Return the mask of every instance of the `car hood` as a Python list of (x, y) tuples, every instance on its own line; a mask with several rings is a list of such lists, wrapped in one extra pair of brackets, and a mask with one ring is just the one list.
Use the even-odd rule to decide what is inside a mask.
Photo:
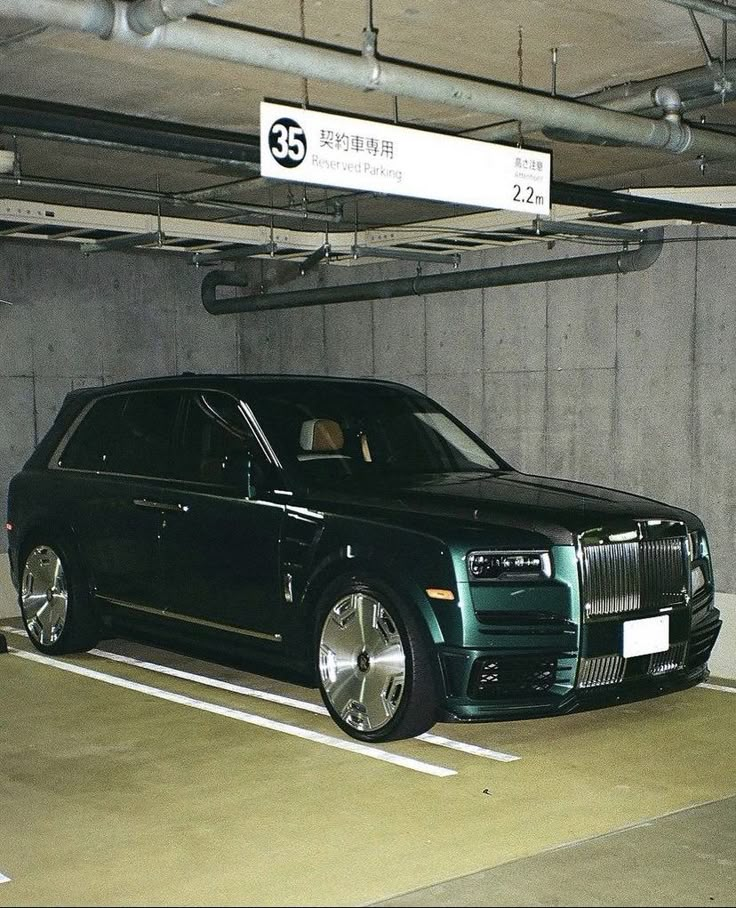
[[(689, 512), (647, 498), (616, 490), (577, 482), (507, 471), (491, 474), (435, 474), (407, 479), (389, 478), (379, 486), (375, 483), (334, 487), (330, 490), (329, 501), (336, 506), (345, 505), (354, 516), (377, 510), (403, 516), (402, 523), (436, 532), (438, 520), (444, 526), (448, 520), (476, 529), (509, 527), (541, 534), (554, 544), (569, 544), (580, 531), (600, 527), (614, 527), (632, 520), (652, 518), (682, 520), (692, 528), (702, 526), (699, 520)], [(322, 493), (320, 506), (327, 504)]]

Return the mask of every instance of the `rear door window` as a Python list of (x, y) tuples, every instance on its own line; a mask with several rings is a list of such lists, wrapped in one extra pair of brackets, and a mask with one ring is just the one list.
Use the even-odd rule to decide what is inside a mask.
[(87, 412), (66, 446), (59, 461), (59, 465), (65, 468), (80, 470), (99, 471), (106, 469), (108, 457), (119, 436), (120, 421), (125, 400), (123, 394), (97, 400)]
[(115, 395), (96, 402), (85, 417), (67, 446), (60, 460), (61, 467), (144, 477), (159, 478), (171, 475), (171, 442), (181, 396), (179, 392), (161, 390)]

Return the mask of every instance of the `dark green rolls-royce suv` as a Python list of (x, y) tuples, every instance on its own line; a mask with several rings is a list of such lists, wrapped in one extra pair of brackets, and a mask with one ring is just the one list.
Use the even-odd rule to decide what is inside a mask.
[(185, 375), (77, 391), (68, 395), (55, 423), (10, 486), (8, 518), (11, 568), (27, 632), (38, 650), (51, 655), (89, 648), (102, 636), (144, 633), (178, 645), (196, 642), (223, 653), (294, 671), (307, 683), (317, 683), (334, 722), (355, 739), (378, 741), (418, 735), (439, 719), (479, 720), (542, 715), (652, 694), (700, 682), (720, 628), (707, 537), (698, 517), (661, 503), (604, 488), (519, 473), (439, 405), (412, 389), (391, 382), (310, 377)]

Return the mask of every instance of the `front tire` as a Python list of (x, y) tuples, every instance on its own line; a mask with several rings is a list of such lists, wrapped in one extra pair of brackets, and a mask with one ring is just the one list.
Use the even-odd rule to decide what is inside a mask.
[(39, 540), (28, 547), (22, 561), (19, 603), (24, 624), (30, 640), (39, 651), (45, 654), (61, 654), (87, 650), (98, 642), (97, 624), (91, 611), (90, 598), (80, 564), (61, 542)]
[(426, 731), (435, 723), (437, 698), (432, 656), (428, 634), (417, 615), (380, 582), (354, 579), (336, 583), (323, 597), (317, 623), (317, 661), (320, 690), (327, 709), (338, 726), (350, 736), (365, 742), (377, 742), (413, 737)]

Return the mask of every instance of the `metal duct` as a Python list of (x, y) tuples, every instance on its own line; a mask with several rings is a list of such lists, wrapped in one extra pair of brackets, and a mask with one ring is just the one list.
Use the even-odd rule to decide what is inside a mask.
[(218, 7), (223, 5), (229, 0), (138, 0), (131, 7), (127, 15), (128, 22), (131, 28), (140, 35), (149, 35), (158, 27), (184, 18), (194, 13), (204, 11), (208, 5)]
[(640, 246), (637, 250), (529, 263), (355, 284), (226, 298), (217, 298), (217, 287), (247, 286), (247, 278), (230, 271), (213, 271), (206, 276), (202, 285), (202, 302), (207, 311), (214, 315), (301, 307), (469, 290), (487, 287), (513, 285), (645, 270), (655, 262), (660, 254), (663, 242), (663, 228), (656, 228), (645, 233)]
[(665, 0), (665, 2), (684, 7), (696, 12), (701, 12), (729, 22), (736, 22), (736, 8), (727, 5), (716, 0)]
[[(721, 79), (721, 74), (714, 64), (666, 74), (649, 79), (627, 82), (598, 91), (576, 96), (573, 100), (593, 106), (621, 112), (638, 113), (644, 116), (650, 116), (658, 111), (653, 96), (659, 87), (666, 87), (678, 91), (683, 99), (683, 109), (702, 108), (721, 103), (722, 96), (715, 84), (716, 79)], [(517, 121), (505, 121), (466, 131), (464, 135), (482, 140), (496, 142), (517, 141), (519, 127)], [(725, 70), (726, 82), (734, 82), (736, 78), (736, 60), (728, 59)], [(541, 125), (525, 121), (522, 125), (524, 133), (539, 131)], [(732, 89), (726, 93), (726, 99), (732, 99), (735, 93)], [(565, 138), (558, 133), (560, 140), (571, 141), (569, 132)], [(623, 144), (609, 141), (608, 145)]]
[(56, 0), (34, 0), (32, 6), (25, 0), (18, 0), (18, 2), (0, 2), (0, 14), (30, 20), (46, 25), (52, 25), (71, 30), (94, 34), (105, 39), (111, 35), (115, 22), (115, 6), (112, 0), (67, 0), (63, 2)]
[[(736, 157), (736, 137), (663, 120), (653, 120), (591, 106), (537, 92), (457, 74), (440, 72), (341, 48), (318, 45), (291, 36), (267, 34), (205, 21), (175, 21), (159, 27), (147, 37), (136, 33), (129, 23), (130, 4), (115, 0), (40, 0), (29, 7), (27, 0), (0, 0), (0, 14), (85, 31), (145, 48), (156, 47), (300, 76), (350, 86), (359, 90), (370, 90), (501, 116), (641, 147), (714, 159)], [(107, 28), (110, 8), (116, 12), (112, 30)], [(104, 22), (99, 21), (106, 8), (109, 13)]]

